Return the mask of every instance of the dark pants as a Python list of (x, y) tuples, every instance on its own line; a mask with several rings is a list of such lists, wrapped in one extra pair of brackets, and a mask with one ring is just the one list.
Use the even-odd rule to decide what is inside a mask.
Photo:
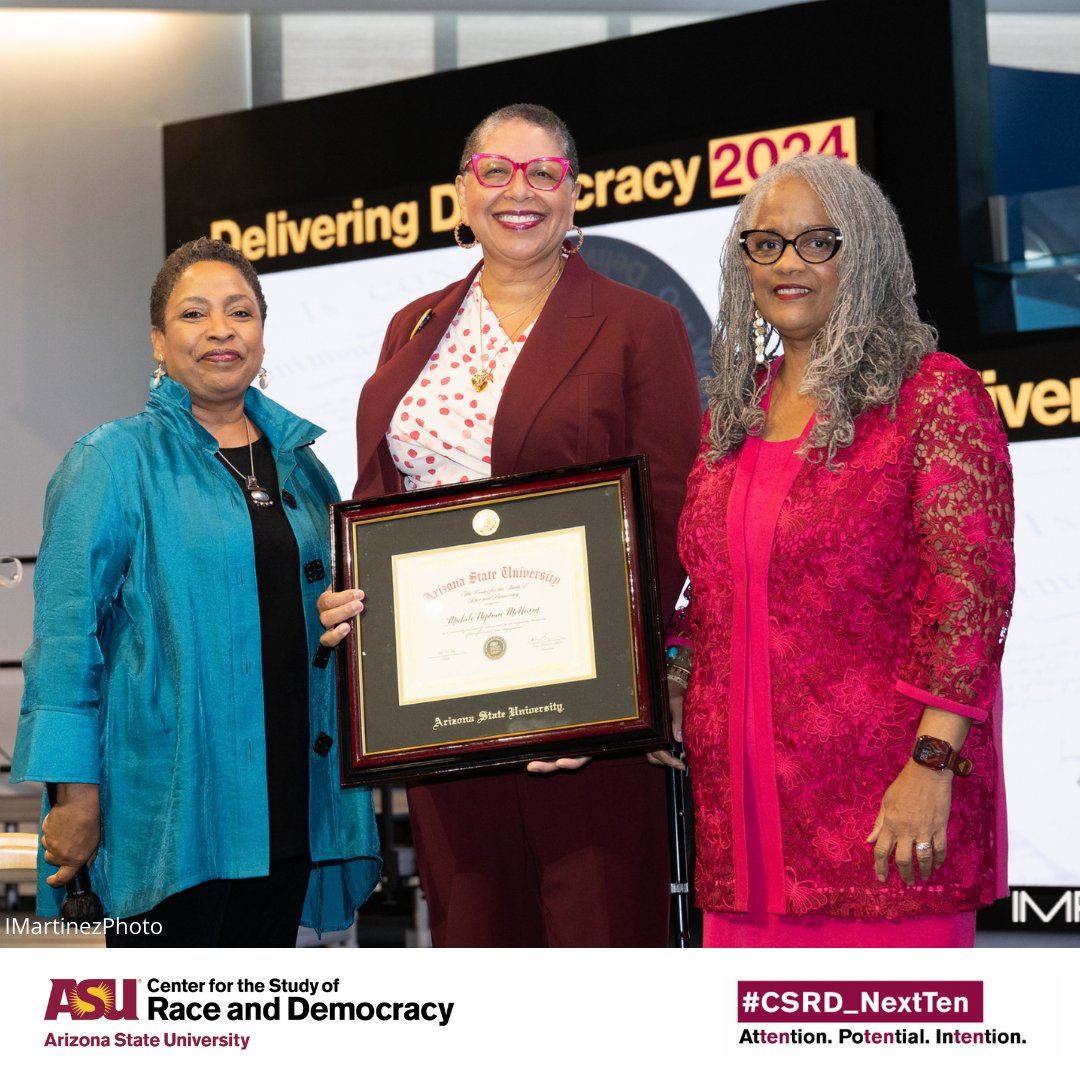
[(664, 770), (640, 759), (593, 762), (577, 773), (534, 775), (521, 771), (411, 785), (409, 807), (420, 875), (428, 903), (433, 942), (437, 946), (496, 947), (666, 946), (670, 884)]
[[(206, 881), (168, 897), (146, 913), (120, 921), (123, 927), (106, 931), (107, 948), (184, 947), (271, 947), (294, 948), (311, 868), (310, 858), (272, 860), (269, 877)], [(124, 927), (143, 922), (161, 924), (161, 934), (125, 932)]]

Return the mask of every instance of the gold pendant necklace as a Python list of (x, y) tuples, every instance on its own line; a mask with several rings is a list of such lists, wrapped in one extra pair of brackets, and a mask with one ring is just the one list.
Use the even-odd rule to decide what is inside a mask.
[(560, 259), (556, 272), (542, 290), (527, 302), (500, 318), (492, 306), (491, 310), (503, 334), (506, 338), (506, 342), (494, 355), (494, 359), (489, 359), (489, 354), (484, 348), (484, 338), (483, 325), (485, 297), (482, 281), (482, 270), (478, 282), (479, 287), (478, 310), (478, 324), (481, 352), (480, 369), (471, 375), (470, 382), (477, 393), (482, 392), (493, 380), (493, 370), (499, 356), (520, 332), (524, 324), (518, 324), (517, 334), (507, 333), (504, 323), (508, 319), (525, 310), (527, 323), (529, 313), (534, 306), (545, 298), (557, 282), (565, 265), (565, 259)]

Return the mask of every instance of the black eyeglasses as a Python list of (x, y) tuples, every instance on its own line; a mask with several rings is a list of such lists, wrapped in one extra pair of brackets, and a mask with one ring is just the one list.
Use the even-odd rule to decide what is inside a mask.
[(767, 265), (777, 262), (789, 244), (806, 263), (817, 264), (827, 262), (835, 256), (840, 248), (843, 238), (839, 228), (823, 227), (805, 231), (790, 239), (770, 230), (747, 230), (740, 233), (739, 244), (744, 253), (755, 263)]

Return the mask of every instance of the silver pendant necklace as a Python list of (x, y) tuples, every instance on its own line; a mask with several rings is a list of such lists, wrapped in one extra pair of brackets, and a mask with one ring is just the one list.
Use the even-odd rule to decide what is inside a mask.
[(246, 476), (238, 469), (219, 451), (216, 455), (224, 464), (243, 480), (247, 491), (254, 505), (261, 508), (272, 506), (273, 502), (268, 491), (259, 484), (255, 475), (255, 471), (253, 455), (253, 440), (249, 425), (245, 414), (243, 418), (248, 442), (250, 469), (250, 474)]

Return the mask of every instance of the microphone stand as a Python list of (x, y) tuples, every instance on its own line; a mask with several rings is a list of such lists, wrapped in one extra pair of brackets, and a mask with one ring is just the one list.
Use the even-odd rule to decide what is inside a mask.
[[(687, 850), (686, 813), (684, 783), (686, 773), (669, 766), (666, 771), (669, 817), (669, 846), (671, 862), (671, 891), (675, 920), (675, 948), (690, 948), (689, 905), (689, 880)], [(682, 745), (676, 742), (672, 747), (672, 756), (681, 757)]]

